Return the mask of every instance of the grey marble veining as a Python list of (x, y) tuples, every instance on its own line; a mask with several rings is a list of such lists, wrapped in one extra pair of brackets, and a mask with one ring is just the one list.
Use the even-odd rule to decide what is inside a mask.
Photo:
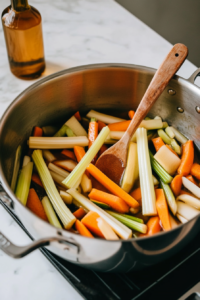
[[(129, 63), (147, 66), (157, 68), (171, 47), (169, 43), (124, 9), (112, 0), (29, 0), (29, 3), (38, 9), (42, 15), (43, 19), (43, 30), (45, 49), (45, 54), (47, 66), (44, 76), (63, 69), (86, 64), (111, 62), (120, 63)], [(31, 300), (36, 299), (50, 300), (57, 299), (81, 299), (77, 292), (70, 286), (54, 268), (42, 255), (38, 250), (23, 259), (17, 260), (12, 259), (6, 256), (0, 251), (0, 299), (5, 300), (9, 300), (18, 299), (23, 300), (27, 299)], [(0, 24), (0, 116), (19, 93), (36, 81), (25, 81), (18, 79), (10, 73), (2, 28)], [(14, 242), (21, 245), (28, 243), (29, 239), (5, 211), (0, 206), (0, 230)], [(196, 67), (187, 60), (177, 74), (187, 78), (195, 71)], [(9, 4), (9, 0), (0, 0), (0, 12)]]

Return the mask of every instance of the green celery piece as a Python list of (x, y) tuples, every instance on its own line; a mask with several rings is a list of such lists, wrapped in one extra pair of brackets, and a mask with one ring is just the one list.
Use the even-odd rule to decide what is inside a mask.
[(71, 131), (71, 127), (70, 129), (67, 125), (63, 125), (67, 127), (66, 130), (66, 134), (68, 137), (72, 137), (76, 136), (72, 130)]
[(52, 204), (52, 205), (63, 224), (65, 229), (70, 229), (74, 223), (76, 219), (74, 216), (64, 203), (64, 202), (60, 196), (54, 182), (45, 162), (42, 155), (42, 151), (40, 150), (34, 150), (32, 157), (40, 177), (46, 192)]
[(165, 183), (161, 180), (160, 179), (160, 183), (161, 187), (164, 191), (166, 198), (168, 204), (172, 213), (175, 215), (176, 215), (177, 211), (177, 203), (176, 203), (174, 195), (169, 185)]
[(175, 137), (176, 140), (182, 144), (186, 143), (188, 139), (179, 131), (175, 128), (172, 126), (170, 127), (174, 133)]
[(163, 129), (159, 129), (157, 132), (158, 134), (166, 144), (171, 145), (171, 138), (165, 133)]
[(62, 227), (58, 219), (52, 206), (50, 201), (46, 195), (42, 200), (43, 201), (41, 201), (46, 214), (49, 222), (50, 224), (57, 228), (61, 228), (62, 230)]
[(165, 131), (168, 136), (173, 139), (175, 136), (173, 131), (169, 126), (165, 128)]
[(20, 201), (23, 205), (26, 205), (28, 197), (31, 182), (31, 178), (33, 169), (33, 162), (29, 162), (27, 165), (22, 168), (19, 174), (18, 180), (16, 188), (15, 196), (16, 194), (16, 196)]
[(181, 148), (178, 144), (175, 139), (172, 139), (171, 144), (172, 149), (179, 155), (181, 155), (181, 151), (182, 153)]
[(124, 214), (119, 214), (122, 215), (124, 217), (125, 217), (139, 223), (143, 223), (142, 224), (145, 222), (141, 219), (130, 215)]
[(21, 145), (19, 145), (16, 151), (13, 172), (11, 183), (11, 188), (14, 193), (15, 191), (16, 185), (19, 171), (20, 165), (20, 161), (22, 152), (22, 148)]
[(129, 218), (123, 216), (117, 213), (111, 211), (105, 210), (106, 212), (115, 218), (122, 223), (128, 227), (133, 230), (135, 230), (141, 233), (146, 233), (147, 229), (147, 226), (146, 225), (135, 221)]
[(68, 126), (64, 124), (58, 131), (55, 135), (54, 133), (54, 137), (64, 137), (66, 135), (66, 131), (69, 127)]
[(151, 151), (149, 150), (151, 164), (152, 168), (154, 171), (164, 183), (168, 184), (169, 183), (173, 180), (173, 177), (168, 174), (164, 169), (157, 161), (154, 157)]
[(93, 159), (100, 149), (101, 147), (104, 143), (110, 131), (107, 125), (101, 131), (92, 145), (88, 150), (84, 156), (81, 160), (69, 175), (62, 183), (68, 188), (73, 188), (78, 181), (82, 176), (86, 169)]
[(112, 208), (108, 205), (104, 203), (91, 199), (90, 199), (93, 203), (100, 207), (104, 209), (110, 209)]

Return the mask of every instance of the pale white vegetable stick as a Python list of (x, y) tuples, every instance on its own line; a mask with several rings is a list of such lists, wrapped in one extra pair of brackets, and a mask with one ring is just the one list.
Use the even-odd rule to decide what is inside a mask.
[(115, 123), (125, 121), (127, 120), (123, 119), (112, 116), (105, 114), (92, 110), (86, 115), (88, 117), (86, 118), (92, 119), (90, 118), (95, 118), (100, 121), (105, 122), (103, 123), (107, 124)]
[(182, 215), (176, 214), (177, 219), (178, 218), (180, 222), (184, 224), (184, 223), (188, 222), (188, 220), (181, 216)]
[(87, 193), (91, 191), (92, 189), (92, 183), (91, 179), (89, 179), (87, 175), (84, 173), (82, 177), (81, 184), (82, 189), (84, 193)]
[(68, 193), (64, 191), (60, 190), (60, 195), (63, 200), (66, 204), (70, 205), (72, 202), (73, 197)]
[(177, 201), (177, 213), (185, 218), (185, 219), (189, 220), (196, 216), (200, 213), (199, 210), (196, 209), (191, 206), (180, 201)]
[(186, 194), (182, 194), (184, 195), (179, 195), (176, 199), (176, 201), (180, 200), (189, 205), (198, 209), (199, 211), (200, 209), (200, 200), (196, 198)]
[(172, 175), (175, 173), (179, 166), (181, 162), (180, 158), (178, 157), (168, 149), (166, 145), (163, 145), (157, 152), (154, 156), (154, 157), (163, 168), (171, 175)]
[(159, 184), (159, 182), (155, 176), (153, 175), (152, 174), (153, 182), (154, 186)]
[(172, 229), (176, 228), (179, 224), (178, 223), (175, 219), (170, 213), (169, 215), (171, 226)]
[(48, 164), (48, 169), (56, 173), (65, 178), (69, 175), (69, 172), (68, 172), (57, 166), (51, 163)]
[(198, 198), (200, 198), (200, 188), (193, 183), (191, 181), (184, 177), (182, 177), (182, 182), (185, 188), (186, 188), (190, 191)]
[(42, 152), (43, 156), (47, 161), (51, 162), (57, 159), (56, 158), (49, 150), (43, 150)]
[(55, 183), (56, 183), (62, 187), (66, 189), (66, 186), (61, 182), (66, 178), (54, 172), (49, 170), (50, 173)]
[(119, 239), (117, 235), (115, 233), (111, 227), (104, 219), (100, 218), (99, 219), (98, 217), (97, 222), (99, 228), (106, 240), (117, 240)]
[(83, 127), (79, 122), (73, 115), (65, 124), (66, 125), (71, 129), (76, 136), (85, 136), (87, 137), (88, 135), (84, 128)]
[(22, 167), (22, 168), (26, 166), (31, 160), (32, 159), (28, 156), (24, 156)]
[(87, 137), (85, 136), (78, 136), (74, 137), (29, 137), (29, 142), (28, 140), (29, 148), (34, 149), (57, 149), (70, 148), (74, 148), (74, 146), (88, 146), (89, 142)]
[(53, 162), (53, 164), (54, 164), (59, 167), (64, 169), (70, 172), (76, 167), (77, 163), (74, 161), (70, 159), (65, 159), (67, 160), (58, 160)]

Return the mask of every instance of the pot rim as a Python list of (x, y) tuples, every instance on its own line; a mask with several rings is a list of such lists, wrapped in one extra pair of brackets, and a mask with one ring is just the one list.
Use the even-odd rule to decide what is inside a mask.
[[(133, 69), (154, 74), (156, 71), (156, 69), (149, 67), (138, 65), (133, 64), (115, 63), (100, 63), (96, 64), (91, 64), (83, 65), (62, 70), (51, 74), (43, 78), (38, 80), (20, 93), (10, 104), (4, 112), (0, 120), (0, 136), (1, 138), (2, 128), (5, 120), (13, 108), (20, 100), (22, 96), (26, 93), (51, 80), (60, 77), (60, 76), (76, 72), (105, 68), (124, 68), (133, 70)], [(0, 165), (0, 183), (5, 191), (12, 201), (17, 202), (21, 207), (23, 209), (27, 211), (35, 217), (51, 228), (55, 228), (54, 226), (46, 222), (40, 218), (18, 200), (14, 193), (11, 189), (4, 175), (1, 164)], [(183, 84), (187, 87), (191, 87), (200, 90), (200, 88), (194, 84), (190, 81), (176, 74), (171, 80)], [(180, 224), (175, 228), (174, 228), (169, 231), (162, 231), (152, 236), (148, 236), (140, 237), (139, 240), (153, 239), (165, 234), (166, 235), (173, 231), (173, 232), (177, 230), (181, 227), (183, 228), (185, 224)], [(71, 232), (69, 232), (64, 229), (58, 229), (59, 233), (64, 235), (68, 232), (72, 238), (78, 236)], [(134, 242), (139, 241), (135, 238), (131, 238), (127, 240), (119, 240), (122, 242)], [(116, 241), (104, 240), (108, 243), (115, 243), (119, 242), (117, 239)], [(190, 223), (196, 219), (200, 217), (196, 216), (186, 223)], [(88, 238), (80, 235), (79, 238), (84, 239)], [(97, 240), (102, 240), (98, 237), (93, 240)], [(0, 160), (1, 163), (1, 157)]]

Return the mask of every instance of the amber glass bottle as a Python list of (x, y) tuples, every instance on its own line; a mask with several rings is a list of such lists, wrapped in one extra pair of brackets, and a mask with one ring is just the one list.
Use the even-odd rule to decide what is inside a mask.
[(4, 10), (2, 14), (2, 21), (4, 32), (7, 49), (8, 57), (10, 65), (11, 70), (14, 75), (20, 78), (27, 79), (31, 79), (39, 77), (45, 68), (44, 52), (42, 30), (42, 22), (40, 13), (33, 7), (28, 4), (28, 0), (11, 0), (11, 5)]

